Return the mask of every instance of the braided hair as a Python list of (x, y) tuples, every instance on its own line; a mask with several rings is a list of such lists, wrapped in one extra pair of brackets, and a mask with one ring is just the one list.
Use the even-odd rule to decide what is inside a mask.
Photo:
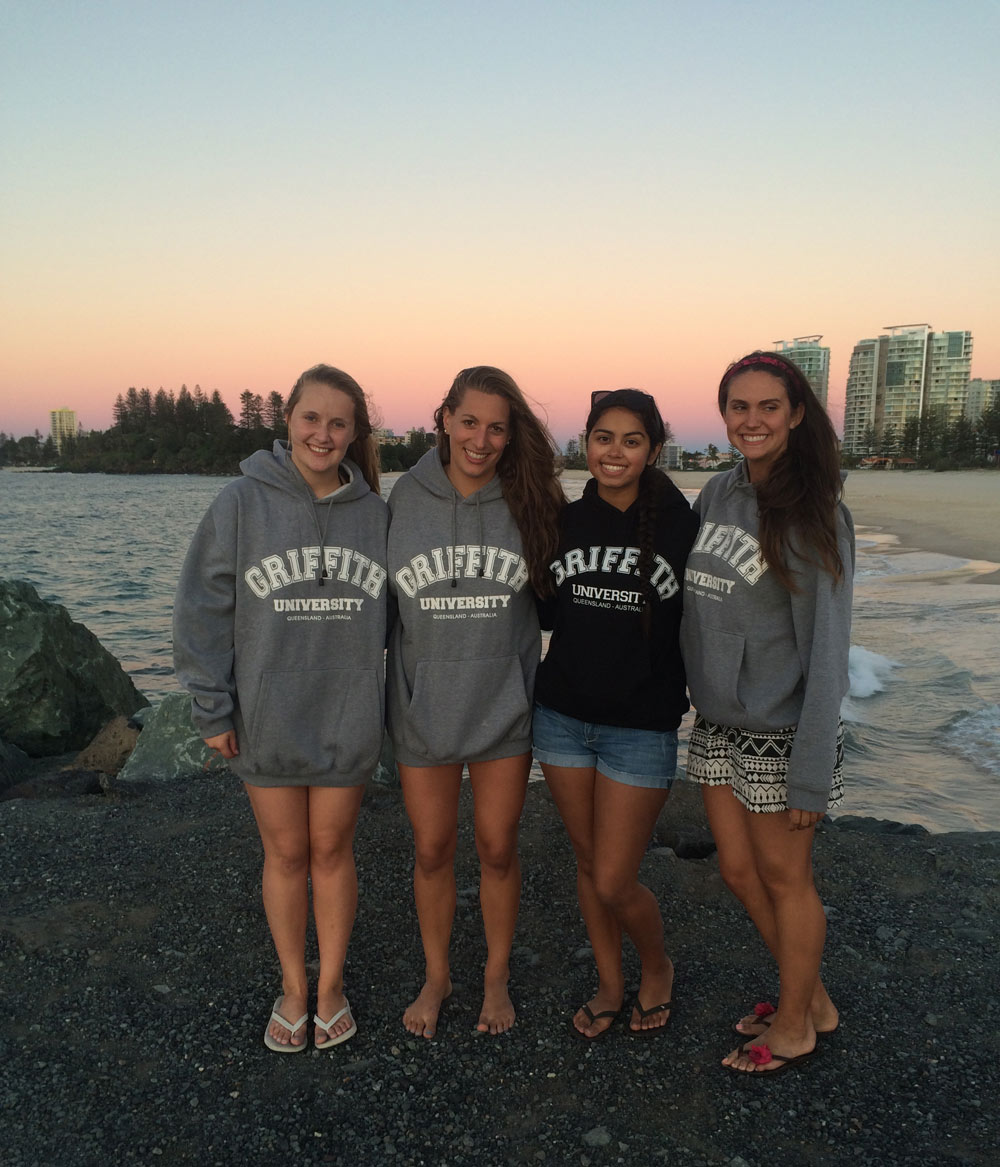
[[(643, 595), (643, 607), (641, 617), (643, 632), (648, 640), (652, 634), (652, 620), (656, 596), (652, 580), (655, 551), (655, 535), (660, 506), (668, 480), (667, 476), (653, 465), (646, 465), (638, 481), (638, 529), (639, 555), (637, 570)], [(597, 395), (586, 421), (585, 433), (588, 441), (593, 430), (604, 413), (613, 408), (624, 408), (638, 417), (649, 440), (651, 451), (659, 452), (666, 438), (666, 427), (655, 401), (651, 395), (634, 388), (626, 388)]]

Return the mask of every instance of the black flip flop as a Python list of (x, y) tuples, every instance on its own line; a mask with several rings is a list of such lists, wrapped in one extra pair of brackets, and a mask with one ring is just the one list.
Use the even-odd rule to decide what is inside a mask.
[(669, 1011), (666, 1019), (662, 1025), (650, 1028), (633, 1029), (630, 1024), (627, 1028), (630, 1036), (645, 1038), (653, 1037), (662, 1033), (668, 1026), (673, 1014), (673, 1002), (669, 1001), (647, 1009), (643, 1007), (637, 997), (634, 1003), (634, 1007), (642, 1019), (662, 1011)]
[(575, 1026), (571, 1017), (570, 1022), (571, 1032), (579, 1039), (590, 1042), (598, 1040), (606, 1035), (621, 1012), (621, 1007), (617, 1010), (606, 1010), (596, 1014), (590, 1009), (589, 1004), (584, 1004), (580, 1008), (586, 1015), (591, 1025), (598, 1020), (610, 1018), (609, 1025), (593, 1036), (586, 1035)]
[[(775, 1075), (800, 1064), (817, 1054), (817, 1046), (812, 1049), (802, 1054), (794, 1056), (779, 1055), (768, 1050), (770, 1057), (769, 1061), (781, 1063), (777, 1068), (770, 1070), (757, 1069), (757, 1062), (753, 1070), (740, 1069), (731, 1065), (723, 1067), (732, 1073), (747, 1076), (764, 1076)], [(750, 1043), (746, 1043), (741, 1049), (744, 1052), (749, 1052)], [(768, 1062), (762, 1064), (767, 1066)]]

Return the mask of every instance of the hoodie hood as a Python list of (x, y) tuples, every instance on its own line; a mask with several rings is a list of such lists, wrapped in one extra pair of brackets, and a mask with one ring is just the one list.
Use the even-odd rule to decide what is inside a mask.
[(413, 479), (436, 498), (454, 499), (457, 504), (476, 505), (481, 503), (492, 502), (503, 497), (502, 484), (499, 475), (495, 475), (477, 491), (466, 497), (460, 494), (449, 479), (444, 465), (441, 460), (439, 450), (435, 448), (426, 453), (409, 472)]
[(352, 502), (370, 492), (370, 488), (357, 465), (346, 456), (340, 463), (341, 474), (349, 479), (338, 488), (322, 498), (316, 498), (292, 460), (290, 446), (285, 440), (275, 439), (271, 451), (259, 450), (240, 462), (240, 469), (244, 476), (299, 496), (304, 495), (307, 500), (320, 504)]
[[(496, 475), (478, 490), (468, 496), (463, 496), (453, 485), (440, 458), (439, 452), (436, 448), (427, 452), (410, 471), (413, 481), (421, 486), (434, 498), (450, 504), (451, 508), (451, 540), (453, 546), (457, 544), (460, 521), (459, 507), (474, 508), (481, 560), (486, 556), (482, 505), (499, 502), (505, 507), (501, 480)], [(452, 559), (453, 566), (450, 586), (454, 589), (458, 587), (460, 574), (456, 561)]]

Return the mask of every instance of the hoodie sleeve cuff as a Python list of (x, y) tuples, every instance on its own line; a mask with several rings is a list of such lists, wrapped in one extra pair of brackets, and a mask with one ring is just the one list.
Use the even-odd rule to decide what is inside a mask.
[(818, 813), (826, 813), (829, 801), (829, 790), (819, 791), (798, 786), (788, 785), (787, 805), (789, 810), (800, 810)]

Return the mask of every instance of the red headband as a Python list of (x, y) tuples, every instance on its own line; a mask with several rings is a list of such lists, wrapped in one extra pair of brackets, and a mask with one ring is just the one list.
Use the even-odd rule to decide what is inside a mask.
[(772, 365), (787, 373), (788, 369), (784, 361), (766, 354), (761, 354), (754, 356), (749, 356), (737, 362), (728, 369), (723, 376), (721, 385), (725, 385), (736, 373), (748, 367), (760, 364)]

